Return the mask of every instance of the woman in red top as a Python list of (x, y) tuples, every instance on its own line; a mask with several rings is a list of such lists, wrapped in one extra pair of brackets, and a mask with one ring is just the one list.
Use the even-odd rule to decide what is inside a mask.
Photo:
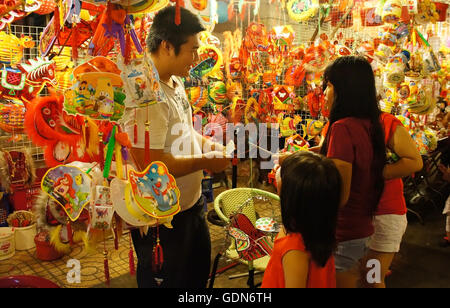
[(385, 165), (383, 172), (385, 183), (383, 194), (376, 210), (373, 223), (375, 231), (370, 240), (369, 245), (370, 250), (366, 260), (374, 259), (379, 261), (381, 266), (381, 273), (380, 281), (370, 284), (366, 281), (368, 287), (385, 288), (385, 277), (395, 255), (400, 249), (400, 244), (407, 227), (407, 221), (406, 217), (407, 209), (403, 193), (403, 183), (401, 178), (420, 170), (423, 166), (422, 158), (413, 140), (408, 132), (397, 118), (391, 114), (383, 113), (380, 120), (384, 129), (386, 147), (396, 154), (397, 158), (393, 163), (389, 163)]
[(374, 211), (380, 199), (384, 186), (384, 181), (382, 172), (385, 162), (385, 147), (383, 130), (379, 121), (381, 113), (377, 100), (374, 75), (370, 64), (362, 57), (347, 56), (339, 58), (327, 67), (324, 76), (324, 81), (326, 101), (330, 110), (329, 127), (325, 140), (320, 152), (333, 160), (342, 178), (341, 200), (336, 233), (338, 245), (334, 255), (336, 265), (337, 287), (357, 287), (361, 277), (360, 262), (367, 253), (367, 245), (370, 237), (374, 231), (372, 221)]
[(340, 191), (341, 179), (336, 167), (332, 161), (320, 155), (305, 151), (301, 151), (291, 155), (284, 160), (281, 167), (281, 181), (278, 181), (280, 196), (282, 221), (283, 227), (276, 239), (270, 260), (266, 268), (262, 284), (263, 288), (335, 288), (336, 282), (334, 260), (332, 255), (336, 241), (335, 234), (338, 208), (340, 200)]

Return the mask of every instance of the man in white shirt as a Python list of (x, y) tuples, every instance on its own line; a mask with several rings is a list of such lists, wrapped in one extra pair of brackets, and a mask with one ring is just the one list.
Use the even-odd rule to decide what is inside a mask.
[[(210, 269), (211, 253), (211, 246), (208, 226), (206, 222), (203, 210), (205, 202), (201, 192), (201, 185), (204, 169), (216, 172), (223, 172), (231, 161), (223, 156), (223, 145), (210, 142), (193, 129), (191, 108), (186, 96), (184, 86), (180, 78), (188, 76), (190, 68), (198, 59), (197, 49), (199, 48), (198, 33), (204, 30), (197, 16), (181, 7), (181, 25), (175, 25), (175, 7), (169, 6), (158, 13), (155, 17), (147, 41), (148, 53), (159, 75), (161, 86), (166, 99), (148, 107), (136, 109), (135, 117), (138, 128), (138, 141), (130, 151), (137, 169), (143, 170), (153, 161), (163, 161), (175, 178), (180, 191), (180, 200), (181, 212), (174, 216), (172, 221), (173, 229), (169, 229), (164, 226), (159, 226), (159, 233), (164, 259), (162, 270), (156, 273), (152, 272), (152, 251), (155, 243), (156, 229), (151, 227), (147, 235), (142, 236), (138, 230), (132, 230), (133, 243), (138, 257), (137, 279), (139, 287), (153, 287), (202, 288), (206, 287)], [(145, 135), (146, 123), (148, 123), (150, 139), (150, 161), (145, 161)], [(128, 132), (133, 131), (134, 119), (124, 126)], [(212, 149), (210, 153), (203, 153), (202, 149)]]

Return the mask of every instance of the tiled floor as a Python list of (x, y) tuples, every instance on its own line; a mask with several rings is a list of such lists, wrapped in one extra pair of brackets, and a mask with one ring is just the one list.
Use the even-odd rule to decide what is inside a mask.
[[(388, 287), (450, 287), (450, 271), (449, 273), (450, 248), (440, 248), (438, 244), (444, 232), (444, 220), (442, 214), (442, 204), (446, 200), (441, 198), (438, 208), (427, 206), (429, 212), (424, 225), (420, 224), (414, 216), (408, 217), (409, 221), (408, 228), (404, 237), (400, 253), (398, 253), (391, 267), (393, 274), (386, 282)], [(44, 262), (37, 259), (35, 255), (35, 249), (24, 251), (17, 251), (14, 257), (7, 260), (0, 261), (0, 277), (14, 275), (32, 275), (42, 277), (50, 280), (65, 288), (105, 288), (103, 264), (103, 243), (99, 243), (95, 254), (87, 254), (81, 246), (75, 245), (70, 254), (52, 262)], [(136, 278), (129, 275), (128, 255), (130, 247), (128, 234), (124, 234), (120, 241), (118, 251), (114, 250), (114, 244), (112, 238), (106, 242), (109, 255), (109, 264), (111, 280), (110, 287), (133, 288), (137, 287)], [(238, 274), (245, 274), (249, 271), (247, 266), (240, 264), (216, 276), (214, 288), (247, 288), (247, 275), (233, 280), (228, 277)], [(225, 242), (225, 228), (209, 223), (212, 246), (212, 262), (219, 251), (223, 251)], [(80, 260), (81, 266), (81, 284), (72, 284), (67, 281), (67, 274), (70, 269), (67, 265), (67, 261), (74, 258)], [(256, 209), (261, 217), (266, 216), (275, 217), (279, 216), (278, 203), (270, 207), (263, 205)], [(236, 263), (222, 256), (219, 263), (218, 270), (224, 269)], [(239, 177), (238, 182), (238, 187), (245, 187), (248, 177)], [(256, 274), (255, 283), (261, 282), (262, 274)], [(216, 196), (226, 188), (221, 187), (214, 190)], [(262, 186), (261, 188), (274, 192), (272, 186)], [(214, 207), (211, 202), (208, 206), (208, 212)]]
[[(49, 262), (40, 260), (36, 258), (36, 248), (24, 251), (16, 251), (15, 255), (11, 258), (6, 260), (0, 261), (0, 277), (6, 276), (27, 275), (31, 275), (45, 278), (57, 284), (61, 287), (70, 288), (87, 288), (101, 284), (105, 281), (104, 271), (103, 242), (97, 246), (95, 253), (87, 253), (83, 246), (76, 244), (72, 247), (71, 253), (57, 260)], [(106, 245), (108, 253), (108, 261), (111, 280), (129, 273), (128, 257), (129, 249), (129, 243), (128, 234), (124, 234), (119, 243), (119, 248), (116, 252), (114, 248), (114, 243), (112, 239), (106, 240)], [(69, 283), (67, 277), (68, 272), (74, 267), (67, 267), (69, 259), (76, 259), (80, 261), (81, 269), (81, 276), (80, 283)]]

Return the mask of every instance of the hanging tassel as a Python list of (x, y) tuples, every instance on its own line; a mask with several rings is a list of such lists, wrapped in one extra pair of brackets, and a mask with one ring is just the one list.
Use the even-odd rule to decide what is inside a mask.
[(75, 22), (71, 31), (72, 33), (72, 55), (72, 60), (75, 61), (78, 59), (78, 46), (79, 34), (77, 29), (77, 25)]
[(129, 232), (129, 243), (130, 247), (129, 254), (129, 261), (130, 275), (133, 276), (136, 274), (134, 258), (134, 255), (132, 243), (131, 232)]
[(110, 285), (110, 278), (109, 267), (107, 255), (106, 249), (104, 252), (104, 267), (105, 281), (108, 286)]
[(137, 144), (138, 140), (138, 132), (137, 119), (136, 121), (137, 117), (137, 112), (135, 108), (134, 120), (135, 118), (134, 125), (134, 134), (133, 139), (135, 140), (133, 140), (135, 145)]
[(113, 229), (114, 233), (114, 244), (115, 250), (118, 250), (119, 249), (118, 234), (117, 228), (115, 228)]
[(153, 250), (152, 267), (153, 272), (157, 273), (157, 272), (161, 271), (164, 260), (163, 257), (163, 250), (161, 244), (160, 246), (159, 231), (159, 225), (157, 225), (156, 228), (157, 236), (156, 240), (156, 244)]
[(110, 285), (110, 276), (108, 260), (108, 254), (106, 248), (106, 241), (105, 232), (103, 229), (104, 252), (104, 267), (105, 281), (108, 286)]
[(144, 152), (145, 165), (146, 167), (149, 163), (150, 165), (150, 139), (149, 126), (149, 122), (146, 122), (145, 135), (145, 154)]
[(125, 44), (125, 57), (124, 61), (126, 65), (130, 64), (131, 60), (132, 47), (131, 36), (131, 26), (127, 24), (125, 27), (126, 27), (126, 32), (125, 37), (126, 35)]
[(72, 232), (71, 223), (68, 218), (67, 222), (67, 226), (66, 224), (67, 230), (67, 231), (69, 242), (72, 247), (73, 243), (73, 236)]
[(134, 129), (134, 140), (133, 140), (135, 145), (137, 144), (138, 140), (138, 128), (137, 123), (135, 120)]
[(176, 6), (175, 19), (175, 23), (178, 27), (181, 23), (181, 12), (180, 8), (181, 4), (181, 0), (176, 0)]
[(54, 28), (56, 31), (57, 35), (59, 34), (61, 22), (60, 21), (60, 8), (62, 7), (57, 7), (54, 12), (53, 23), (54, 21)]

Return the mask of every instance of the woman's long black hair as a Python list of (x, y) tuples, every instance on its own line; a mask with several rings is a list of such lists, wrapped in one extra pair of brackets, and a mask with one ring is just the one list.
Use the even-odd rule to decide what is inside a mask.
[(281, 167), (281, 188), (280, 197), (282, 221), (287, 233), (301, 233), (306, 249), (318, 266), (324, 267), (336, 247), (336, 232), (337, 218), (341, 192), (341, 177), (333, 161), (321, 155), (305, 151), (300, 151), (291, 155), (284, 160)]
[(327, 154), (331, 129), (333, 124), (337, 121), (344, 118), (351, 117), (362, 119), (369, 119), (371, 123), (370, 136), (373, 149), (373, 161), (371, 167), (372, 172), (375, 176), (375, 192), (372, 209), (375, 210), (384, 188), (384, 180), (382, 172), (385, 164), (386, 156), (386, 149), (384, 139), (384, 132), (380, 121), (381, 111), (378, 105), (374, 74), (371, 66), (364, 57), (346, 56), (337, 59), (326, 68), (324, 76), (324, 84), (330, 82), (334, 88), (334, 101), (330, 111), (329, 128), (323, 145), (321, 151), (323, 155)]

